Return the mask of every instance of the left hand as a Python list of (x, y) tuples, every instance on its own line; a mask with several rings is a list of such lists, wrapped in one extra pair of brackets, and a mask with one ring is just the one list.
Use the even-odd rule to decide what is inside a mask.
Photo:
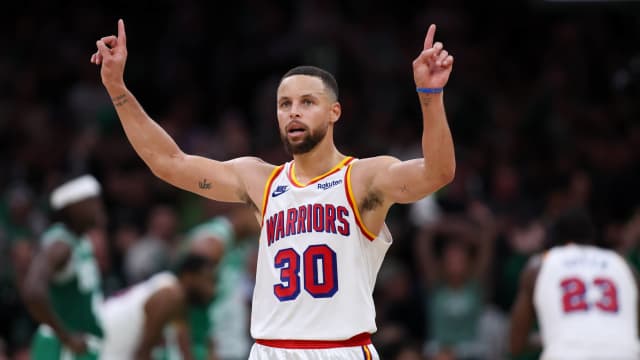
[(439, 42), (433, 43), (436, 29), (435, 25), (431, 24), (428, 30), (424, 43), (424, 49), (413, 62), (414, 80), (417, 88), (443, 88), (447, 83), (451, 72), (454, 59), (443, 47), (443, 43)]

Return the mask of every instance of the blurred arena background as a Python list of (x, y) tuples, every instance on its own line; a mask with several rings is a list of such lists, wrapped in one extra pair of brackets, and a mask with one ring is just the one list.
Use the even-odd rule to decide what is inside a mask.
[[(207, 2), (159, 0), (152, 2), (27, 1), (2, 5), (0, 67), (0, 358), (28, 359), (28, 345), (36, 325), (20, 300), (21, 281), (37, 246), (39, 235), (50, 222), (47, 201), (50, 189), (69, 174), (92, 173), (103, 183), (109, 226), (92, 234), (107, 296), (168, 266), (188, 229), (210, 217), (231, 211), (229, 206), (213, 203), (168, 186), (153, 176), (128, 144), (95, 66), (88, 62), (98, 36), (115, 32), (119, 16), (127, 22), (129, 57), (125, 80), (152, 117), (188, 152), (222, 160), (249, 154), (277, 164), (288, 160), (278, 136), (275, 114), (275, 89), (280, 76), (290, 67), (301, 64), (319, 65), (335, 73), (340, 86), (343, 115), (336, 129), (336, 143), (343, 152), (360, 157), (389, 153), (403, 159), (420, 156), (421, 120), (410, 67), (430, 22), (438, 25), (438, 37), (457, 59), (444, 97), (457, 151), (457, 175), (452, 185), (413, 206), (394, 206), (388, 222), (395, 239), (379, 276), (376, 293), (378, 331), (373, 340), (383, 359), (450, 359), (436, 350), (444, 346), (459, 349), (459, 359), (507, 359), (506, 330), (520, 272), (529, 256), (545, 249), (548, 226), (561, 211), (577, 206), (588, 209), (597, 224), (599, 243), (621, 251), (640, 271), (640, 3), (629, 1), (510, 1), (496, 9), (490, 1), (406, 1), (322, 0), (284, 1), (239, 0), (215, 5)], [(451, 282), (465, 283), (463, 297), (442, 290)], [(255, 259), (249, 251), (245, 267), (250, 282)]]

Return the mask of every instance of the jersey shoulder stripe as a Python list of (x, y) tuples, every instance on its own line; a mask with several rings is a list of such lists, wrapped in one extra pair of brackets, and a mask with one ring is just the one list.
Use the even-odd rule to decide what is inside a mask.
[(364, 357), (365, 360), (372, 360), (371, 352), (370, 351), (367, 345), (362, 345), (362, 349)]
[(270, 189), (273, 183), (278, 176), (282, 171), (284, 167), (284, 164), (274, 168), (268, 179), (266, 183), (263, 192), (263, 197), (261, 213), (261, 222), (264, 226), (264, 218), (267, 207)]
[(358, 226), (367, 239), (373, 241), (377, 236), (367, 229), (362, 220), (353, 192), (351, 182), (351, 173), (352, 163), (347, 168), (345, 175), (345, 190), (347, 197), (348, 202), (354, 213), (356, 222)]

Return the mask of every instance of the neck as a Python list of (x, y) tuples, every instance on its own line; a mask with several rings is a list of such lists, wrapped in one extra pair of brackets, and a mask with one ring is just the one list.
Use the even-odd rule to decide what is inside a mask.
[(330, 170), (346, 156), (339, 152), (331, 140), (330, 134), (326, 135), (324, 140), (318, 144), (315, 148), (308, 152), (303, 154), (297, 154), (293, 156), (295, 161), (295, 173), (298, 180), (305, 183), (313, 178), (323, 174)]
[(72, 223), (68, 222), (64, 223), (67, 229), (71, 231), (74, 234), (79, 237), (85, 234), (85, 230), (82, 229), (82, 227)]

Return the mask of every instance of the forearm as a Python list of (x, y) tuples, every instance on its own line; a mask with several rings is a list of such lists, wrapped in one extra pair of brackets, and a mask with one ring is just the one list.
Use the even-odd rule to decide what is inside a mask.
[(51, 307), (48, 295), (46, 288), (35, 287), (30, 284), (26, 288), (24, 294), (25, 303), (30, 314), (39, 322), (48, 325), (54, 332), (58, 338), (64, 341), (69, 335), (69, 333)]
[(164, 322), (160, 323), (149, 323), (149, 319), (147, 318), (144, 325), (143, 332), (139, 343), (135, 351), (135, 359), (145, 360), (149, 359), (150, 360), (153, 358), (151, 356), (154, 348), (158, 345), (162, 343), (163, 332), (165, 327)]
[(509, 346), (509, 351), (510, 355), (515, 356), (519, 356), (529, 352), (539, 351), (541, 349), (542, 345), (540, 341), (540, 335), (536, 332), (531, 333), (527, 333), (526, 335), (516, 335), (514, 340), (510, 335)]
[(433, 94), (419, 93), (419, 97), (423, 118), (423, 123), (422, 146), (424, 161), (424, 165), (427, 170), (428, 176), (436, 177), (447, 183), (452, 180), (455, 172), (455, 157), (452, 137), (446, 117), (443, 100), (443, 93)]
[(176, 335), (178, 347), (182, 356), (182, 360), (194, 360), (195, 358), (192, 353), (190, 335), (187, 324), (179, 323), (175, 326), (176, 330)]
[(170, 167), (170, 160), (183, 154), (181, 150), (167, 132), (148, 116), (142, 107), (133, 95), (123, 83), (119, 85), (105, 85), (114, 105), (126, 135), (134, 149), (143, 160), (151, 169), (155, 173), (161, 172), (166, 168)]
[(151, 348), (145, 347), (139, 347), (136, 351), (134, 357), (137, 360), (152, 360), (151, 354), (152, 352)]

